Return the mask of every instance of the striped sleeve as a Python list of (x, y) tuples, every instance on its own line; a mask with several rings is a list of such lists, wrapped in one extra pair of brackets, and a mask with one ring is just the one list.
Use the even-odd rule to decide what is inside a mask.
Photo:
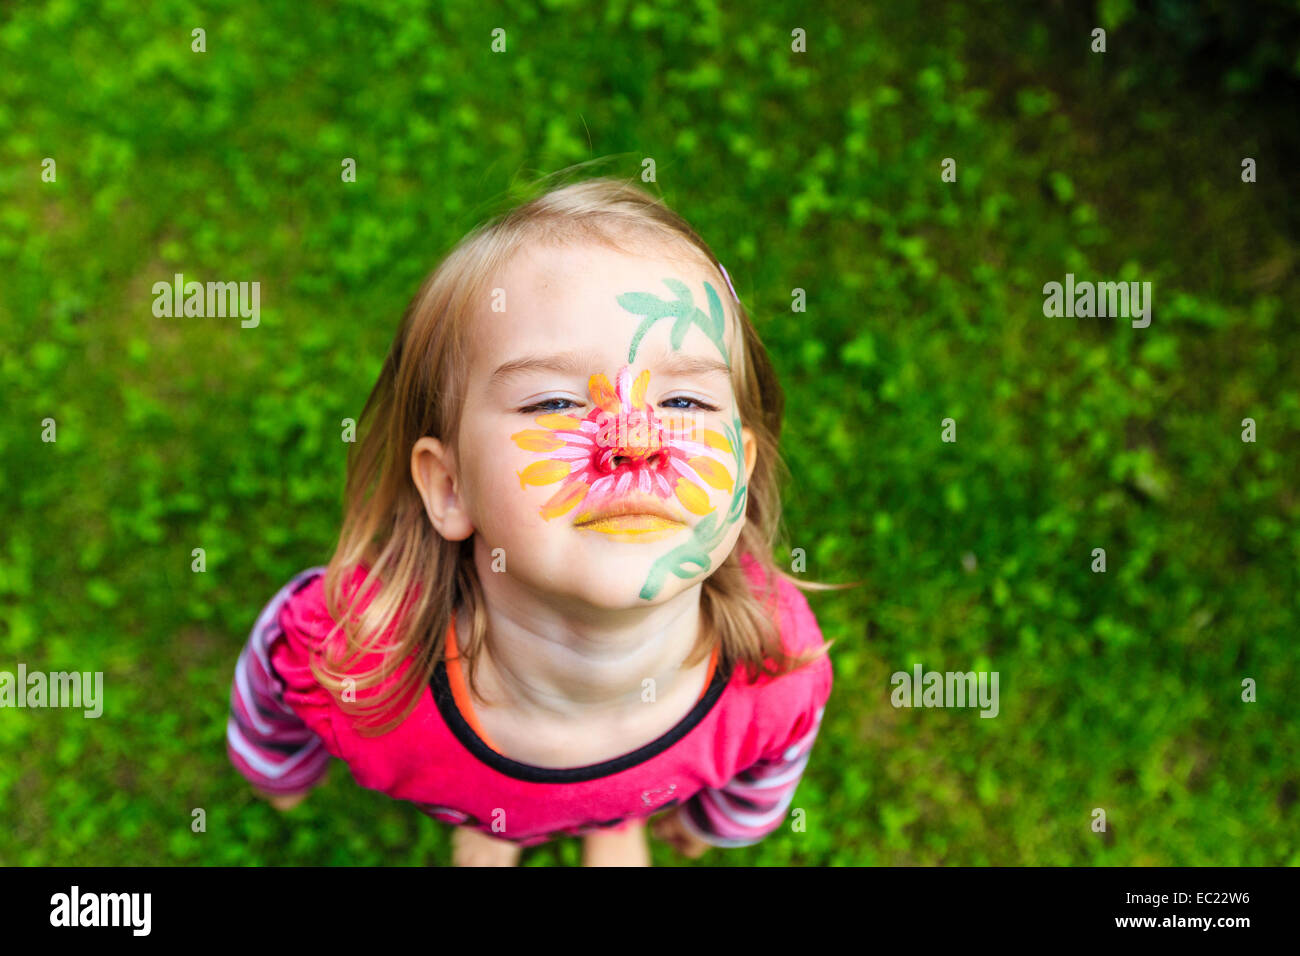
[[(825, 654), (772, 684), (768, 693), (776, 693), (775, 713), (755, 714), (760, 723), (773, 727), (759, 758), (722, 787), (705, 787), (683, 803), (679, 818), (686, 830), (705, 843), (724, 848), (752, 846), (782, 826), (806, 767), (831, 693), (833, 672), (829, 657)], [(788, 653), (800, 653), (822, 645), (821, 631), (805, 598), (793, 583), (777, 579), (780, 632)], [(751, 559), (746, 570), (758, 594), (764, 571)]]
[(274, 794), (300, 793), (313, 787), (325, 773), (331, 755), (320, 738), (284, 701), (285, 685), (270, 662), (272, 644), (282, 633), (279, 621), (282, 610), (295, 594), (323, 572), (324, 568), (313, 568), (301, 573), (279, 590), (260, 614), (236, 664), (227, 729), (227, 753), (234, 767), (259, 790)]
[(811, 721), (803, 722), (805, 729), (778, 751), (768, 754), (720, 788), (704, 788), (684, 803), (680, 818), (685, 828), (699, 839), (716, 847), (731, 848), (750, 846), (759, 842), (782, 825), (808, 761), (825, 710), (824, 701), (811, 714)]

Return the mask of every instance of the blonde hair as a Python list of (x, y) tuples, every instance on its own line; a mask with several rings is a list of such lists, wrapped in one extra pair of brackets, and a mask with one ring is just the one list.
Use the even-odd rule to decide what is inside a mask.
[[(385, 683), (388, 687), (347, 709), (368, 736), (375, 719), (400, 707), (400, 713), (372, 731), (377, 735), (398, 726), (410, 713), (446, 651), (446, 633), (458, 606), (465, 606), (471, 630), (456, 638), (475, 693), (475, 667), (486, 635), (486, 614), (473, 558), (473, 536), (459, 543), (443, 539), (431, 525), (410, 473), (411, 448), (420, 437), (432, 436), (449, 445), (456, 441), (465, 389), (467, 332), (487, 284), (523, 246), (536, 242), (559, 245), (594, 241), (620, 250), (619, 238), (648, 240), (662, 247), (684, 244), (688, 255), (701, 255), (722, 280), (717, 258), (686, 221), (638, 185), (601, 176), (552, 189), (474, 228), (428, 277), (407, 308), (384, 365), (359, 421), (359, 439), (349, 454), (343, 527), (325, 576), (325, 605), (346, 639), (342, 654), (313, 655), (312, 669), (318, 681), (337, 695), (347, 675), (358, 692)], [(741, 421), (757, 438), (757, 461), (749, 482), (746, 521), (732, 554), (702, 582), (701, 610), (705, 626), (684, 667), (699, 663), (720, 642), (718, 670), (742, 663), (752, 684), (765, 672), (776, 678), (826, 654), (833, 642), (793, 657), (784, 652), (776, 621), (775, 585), (779, 577), (809, 591), (845, 586), (811, 583), (787, 575), (775, 565), (771, 549), (780, 523), (779, 478), (785, 471), (778, 447), (784, 399), (766, 352), (743, 306), (729, 296), (744, 343), (732, 353), (732, 377)], [(764, 573), (766, 584), (761, 602), (755, 595), (738, 556), (750, 554)], [(342, 615), (348, 582), (361, 566), (369, 572)], [(347, 673), (363, 656), (383, 654), (380, 664), (353, 676)], [(387, 682), (394, 663), (412, 662), (399, 681)], [(374, 595), (358, 614), (362, 595)]]

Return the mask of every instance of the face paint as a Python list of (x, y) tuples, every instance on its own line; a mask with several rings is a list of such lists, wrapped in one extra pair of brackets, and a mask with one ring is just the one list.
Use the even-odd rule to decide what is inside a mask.
[(692, 530), (691, 538), (657, 560), (652, 566), (640, 594), (641, 599), (651, 600), (659, 593), (670, 573), (685, 580), (711, 569), (710, 553), (723, 539), (728, 528), (744, 515), (747, 501), (747, 489), (740, 419), (733, 415), (733, 421), (727, 428), (727, 439), (737, 464), (737, 484), (726, 516), (719, 522), (716, 514), (711, 514), (697, 524)]
[(540, 416), (534, 422), (541, 428), (522, 431), (510, 436), (519, 447), (546, 455), (518, 473), (521, 486), (564, 483), (539, 511), (547, 521), (585, 505), (574, 519), (575, 526), (624, 540), (645, 542), (663, 539), (688, 528), (679, 507), (717, 522), (705, 486), (732, 492), (735, 483), (715, 452), (732, 450), (729, 438), (709, 429), (696, 429), (693, 418), (660, 414), (644, 400), (650, 379), (648, 369), (633, 379), (628, 365), (616, 375), (617, 388), (602, 374), (593, 375), (587, 384), (593, 408), (584, 418), (560, 413)]
[(710, 312), (706, 314), (694, 305), (689, 287), (678, 279), (666, 278), (662, 281), (676, 296), (675, 301), (665, 301), (649, 293), (626, 293), (617, 297), (618, 304), (628, 311), (645, 317), (634, 334), (629, 351), (628, 364), (633, 363), (642, 338), (659, 320), (671, 317), (675, 319), (670, 335), (670, 344), (674, 350), (679, 350), (692, 324), (698, 326), (718, 348), (726, 362), (730, 365), (725, 342), (725, 318), (720, 298), (710, 282), (704, 281)]
[[(616, 376), (617, 388), (602, 374), (593, 375), (587, 384), (593, 407), (585, 417), (557, 412), (535, 418), (537, 427), (511, 435), (516, 446), (545, 456), (517, 473), (522, 487), (563, 483), (539, 511), (547, 521), (584, 507), (575, 515), (574, 526), (608, 535), (617, 540), (648, 542), (679, 535), (688, 529), (678, 506), (702, 518), (689, 531), (689, 536), (653, 563), (640, 592), (641, 599), (651, 600), (661, 591), (670, 574), (686, 580), (711, 570), (711, 556), (733, 525), (744, 517), (748, 498), (741, 421), (735, 412), (723, 435), (705, 428), (696, 433), (693, 418), (659, 415), (645, 400), (650, 371), (644, 371), (633, 381), (630, 369), (644, 336), (662, 319), (673, 318), (669, 339), (672, 350), (679, 350), (692, 326), (698, 327), (714, 344), (730, 366), (725, 340), (725, 316), (720, 298), (711, 283), (704, 282), (709, 313), (696, 307), (689, 287), (679, 279), (665, 278), (663, 282), (676, 298), (668, 301), (650, 293), (632, 292), (617, 296), (618, 305), (642, 318), (631, 339), (627, 364)], [(705, 485), (733, 493), (725, 515), (719, 515), (710, 502)], [(717, 452), (729, 453), (736, 465), (734, 480)]]
[[(709, 514), (692, 528), (690, 539), (672, 549), (653, 564), (640, 593), (642, 599), (651, 600), (660, 592), (670, 573), (687, 580), (712, 568), (710, 554), (722, 541), (730, 527), (744, 516), (747, 502), (747, 486), (740, 418), (733, 412), (733, 422), (727, 427), (726, 444), (736, 463), (736, 484), (728, 512), (720, 522), (716, 514)], [(659, 320), (672, 317), (674, 321), (670, 334), (670, 345), (675, 351), (680, 349), (691, 326), (698, 326), (715, 345), (729, 366), (730, 361), (725, 342), (725, 318), (720, 297), (709, 282), (704, 283), (709, 310), (707, 314), (695, 306), (689, 287), (679, 279), (666, 278), (662, 281), (676, 296), (674, 301), (666, 301), (650, 293), (627, 293), (617, 296), (617, 302), (627, 311), (643, 316), (632, 338), (628, 362), (633, 362), (642, 339)]]

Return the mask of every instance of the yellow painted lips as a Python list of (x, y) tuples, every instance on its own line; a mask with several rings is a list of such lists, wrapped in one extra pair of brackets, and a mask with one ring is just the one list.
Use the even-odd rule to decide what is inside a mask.
[(616, 540), (647, 542), (662, 540), (686, 528), (684, 523), (669, 519), (656, 514), (634, 513), (633, 514), (609, 515), (575, 523), (575, 527), (605, 534)]

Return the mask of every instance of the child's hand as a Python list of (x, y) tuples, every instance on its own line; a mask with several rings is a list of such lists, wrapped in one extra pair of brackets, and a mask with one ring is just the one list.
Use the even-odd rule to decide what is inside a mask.
[(261, 798), (266, 800), (276, 809), (282, 812), (288, 812), (306, 800), (314, 788), (327, 780), (329, 776), (329, 770), (328, 765), (325, 772), (306, 790), (297, 793), (283, 794), (272, 794), (254, 787), (254, 792)]
[(680, 853), (691, 859), (699, 858), (704, 852), (711, 848), (711, 844), (697, 838), (684, 827), (679, 818), (680, 808), (675, 808), (652, 822), (651, 831), (656, 838), (667, 843)]
[(255, 792), (282, 813), (288, 811), (300, 804), (309, 796), (310, 790), (295, 794), (272, 794), (255, 789)]

